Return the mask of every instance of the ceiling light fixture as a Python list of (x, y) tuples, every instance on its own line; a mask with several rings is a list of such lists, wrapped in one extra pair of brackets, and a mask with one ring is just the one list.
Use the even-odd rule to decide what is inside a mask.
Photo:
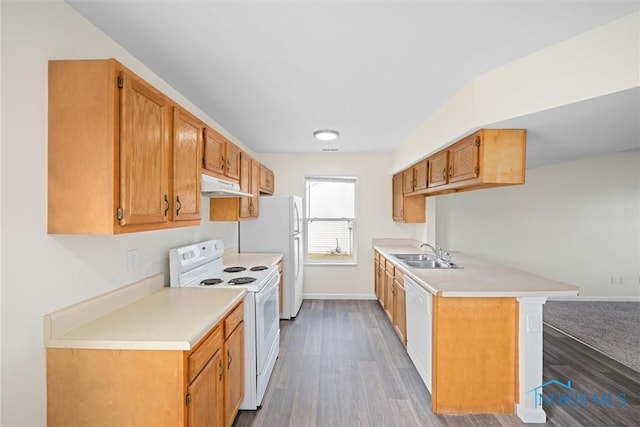
[(340, 133), (334, 130), (318, 130), (313, 133), (314, 137), (319, 140), (324, 141), (329, 141), (337, 139)]

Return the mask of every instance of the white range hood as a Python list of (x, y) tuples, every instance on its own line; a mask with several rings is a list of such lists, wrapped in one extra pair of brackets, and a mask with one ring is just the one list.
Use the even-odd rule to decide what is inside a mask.
[(233, 197), (253, 197), (253, 194), (241, 192), (239, 184), (234, 182), (224, 180), (204, 174), (201, 174), (201, 192), (203, 196), (212, 198)]

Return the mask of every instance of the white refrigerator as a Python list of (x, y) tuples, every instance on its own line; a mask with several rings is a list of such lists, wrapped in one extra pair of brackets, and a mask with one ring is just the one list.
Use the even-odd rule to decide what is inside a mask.
[(256, 220), (241, 221), (239, 227), (239, 252), (244, 253), (283, 253), (283, 298), (281, 319), (289, 319), (296, 316), (302, 304), (303, 298), (303, 236), (302, 201), (301, 197), (294, 195), (275, 195), (273, 196), (261, 196), (259, 202), (259, 216)]

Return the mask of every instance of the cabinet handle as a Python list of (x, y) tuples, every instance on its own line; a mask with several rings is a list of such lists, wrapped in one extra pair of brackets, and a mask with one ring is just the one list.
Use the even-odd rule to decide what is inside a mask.
[(442, 173), (442, 179), (445, 180), (446, 180), (446, 168), (447, 167), (443, 168)]
[(449, 177), (453, 177), (453, 167), (451, 164), (449, 167)]
[(230, 168), (230, 162), (227, 158), (226, 162), (227, 166), (227, 172)]
[(219, 372), (220, 370), (219, 377), (219, 381), (222, 381), (224, 369), (223, 366), (222, 360), (220, 357), (219, 362)]
[(165, 193), (164, 197), (165, 205), (164, 216), (167, 216), (168, 214), (169, 208), (170, 210), (170, 205), (169, 200), (167, 195)]
[(222, 162), (221, 167), (224, 171), (225, 167), (225, 160), (224, 156), (221, 156)]
[(179, 196), (180, 195), (176, 196), (177, 207), (176, 212), (176, 216), (178, 216), (182, 206), (181, 203), (180, 198), (179, 200)]
[(229, 368), (232, 362), (232, 358), (231, 354), (229, 350), (227, 350), (228, 361), (228, 365), (227, 367)]

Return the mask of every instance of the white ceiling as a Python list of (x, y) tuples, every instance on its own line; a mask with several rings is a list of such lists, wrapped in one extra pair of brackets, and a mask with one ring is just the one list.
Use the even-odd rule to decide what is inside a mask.
[[(72, 6), (255, 152), (317, 152), (324, 148), (338, 147), (341, 152), (391, 152), (469, 80), (480, 74), (639, 9), (639, 1), (446, 1), (245, 1), (156, 1), (70, 0)], [(604, 108), (596, 100), (510, 121), (511, 125), (529, 128), (530, 166), (539, 166), (550, 160), (548, 147), (561, 148), (570, 157), (573, 150), (603, 142), (592, 138), (596, 131), (580, 135), (581, 143), (568, 146), (569, 139), (577, 142), (571, 132), (583, 121), (595, 127), (599, 124), (587, 116), (587, 111), (605, 113), (620, 107), (614, 96)], [(319, 143), (311, 137), (314, 129), (336, 129), (342, 134), (336, 143)], [(620, 100), (638, 111), (638, 91), (632, 91)], [(635, 133), (636, 141), (622, 149), (638, 146), (637, 115), (623, 127)], [(557, 116), (567, 112), (571, 124)], [(623, 117), (628, 119), (629, 108), (622, 108)], [(628, 142), (630, 135), (619, 138)]]

